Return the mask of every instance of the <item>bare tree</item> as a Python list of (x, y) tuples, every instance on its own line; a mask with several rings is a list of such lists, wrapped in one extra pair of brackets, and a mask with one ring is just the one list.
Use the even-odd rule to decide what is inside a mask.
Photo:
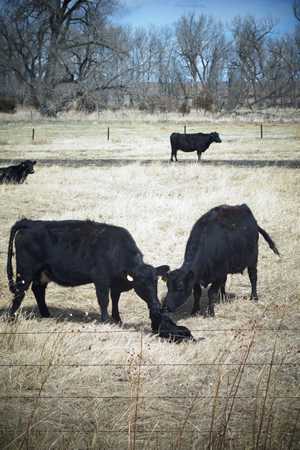
[[(293, 36), (276, 36), (275, 29), (278, 22), (271, 18), (259, 19), (250, 15), (233, 19), (231, 28), (232, 39), (225, 35), (222, 23), (204, 15), (196, 17), (195, 13), (184, 14), (172, 27), (159, 28), (155, 26), (133, 28), (113, 25), (110, 18), (121, 8), (120, 0), (0, 0), (0, 94), (38, 106), (42, 114), (55, 115), (57, 111), (76, 103), (77, 107), (87, 110), (110, 107), (121, 108), (129, 99), (129, 104), (150, 110), (170, 110), (185, 105), (185, 110), (191, 99), (195, 106), (209, 110), (221, 110), (225, 105), (231, 112), (245, 106), (251, 109), (266, 108), (272, 105), (282, 107), (299, 105), (300, 29), (298, 25)], [(295, 17), (299, 21), (299, 0), (291, 2)]]
[(299, 23), (297, 25), (295, 31), (295, 43), (298, 50), (298, 53), (297, 58), (299, 63), (300, 57), (300, 0), (294, 0), (292, 3), (293, 10), (295, 18), (297, 19)]
[(229, 49), (228, 41), (226, 42), (221, 22), (216, 22), (213, 18), (202, 15), (197, 19), (194, 12), (183, 16), (175, 25), (178, 44), (178, 52), (184, 64), (188, 68), (193, 84), (193, 101), (195, 104), (198, 94), (198, 82), (201, 87), (202, 95), (210, 96), (213, 102), (216, 102), (218, 95), (218, 89), (222, 84), (225, 67), (225, 62)]
[(269, 46), (270, 42), (269, 37), (274, 34), (274, 30), (278, 22), (271, 18), (263, 19), (257, 19), (253, 16), (249, 15), (244, 18), (238, 17), (233, 20), (232, 25), (232, 31), (234, 42), (234, 53), (230, 63), (230, 71), (237, 73), (236, 77), (240, 77), (246, 82), (241, 85), (243, 92), (239, 106), (246, 106), (251, 108), (266, 107), (266, 101), (272, 94), (268, 88), (268, 85), (271, 74), (278, 61), (270, 56)]
[(158, 29), (155, 26), (151, 25), (147, 28), (139, 27), (133, 31), (129, 40), (129, 58), (128, 62), (130, 69), (132, 78), (128, 85), (128, 90), (130, 91), (131, 101), (133, 102), (143, 109), (153, 110), (156, 106), (155, 103), (156, 91), (153, 84), (156, 82), (155, 71), (159, 63), (159, 49), (160, 45)]
[(57, 107), (56, 102), (61, 103), (62, 98), (70, 94), (66, 86), (81, 90), (83, 79), (99, 61), (99, 54), (107, 52), (116, 53), (123, 50), (117, 47), (117, 29), (110, 25), (108, 20), (111, 15), (121, 7), (118, 0), (27, 0), (6, 0), (0, 14), (0, 38), (3, 45), (2, 52), (6, 57), (6, 71), (15, 75), (17, 79), (29, 88), (32, 96), (40, 106), (42, 113), (54, 114)]
[(296, 19), (300, 22), (300, 1), (298, 0), (293, 0), (292, 2), (292, 6), (294, 14)]

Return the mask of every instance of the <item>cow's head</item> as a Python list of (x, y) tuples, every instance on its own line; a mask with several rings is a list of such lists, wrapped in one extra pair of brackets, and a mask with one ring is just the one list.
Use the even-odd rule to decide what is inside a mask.
[(219, 138), (219, 134), (216, 132), (211, 132), (211, 137), (212, 135), (213, 142), (220, 143), (222, 142), (220, 136)]
[(22, 162), (21, 161), (21, 165), (23, 169), (23, 171), (27, 173), (27, 174), (31, 174), (35, 173), (33, 166), (36, 164), (36, 161), (26, 160)]
[(141, 264), (138, 268), (134, 269), (122, 269), (121, 275), (127, 282), (132, 283), (132, 286), (139, 297), (141, 297), (148, 305), (149, 309), (153, 308), (160, 308), (160, 304), (157, 295), (157, 285), (158, 277), (164, 274), (169, 271), (170, 267), (166, 265), (160, 266), (156, 268), (150, 265), (146, 264)]
[(169, 272), (166, 274), (168, 290), (167, 295), (164, 301), (162, 310), (171, 312), (173, 311), (184, 303), (190, 295), (192, 291), (194, 285), (197, 280), (197, 274), (196, 270), (192, 269), (187, 272), (181, 269), (176, 269), (176, 270)]

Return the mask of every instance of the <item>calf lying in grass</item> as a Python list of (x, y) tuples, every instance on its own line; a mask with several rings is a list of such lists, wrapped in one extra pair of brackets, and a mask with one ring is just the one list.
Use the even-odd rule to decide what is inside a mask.
[(165, 315), (158, 309), (151, 309), (150, 312), (150, 316), (151, 322), (152, 332), (159, 335), (159, 337), (167, 339), (174, 342), (181, 342), (185, 339), (189, 339), (196, 342), (188, 328), (184, 326), (177, 326), (169, 317)]

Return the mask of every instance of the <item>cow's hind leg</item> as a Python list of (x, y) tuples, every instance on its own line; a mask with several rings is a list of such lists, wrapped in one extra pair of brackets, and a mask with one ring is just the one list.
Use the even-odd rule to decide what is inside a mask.
[(175, 161), (173, 159), (174, 157), (176, 162), (177, 160), (177, 149), (175, 148), (171, 145), (171, 156), (170, 160), (171, 162)]
[(256, 264), (252, 266), (250, 266), (248, 267), (248, 271), (249, 277), (251, 284), (251, 299), (258, 300), (257, 290), (257, 266)]
[(202, 292), (201, 287), (199, 283), (196, 283), (193, 288), (194, 302), (194, 304), (192, 312), (192, 316), (194, 316), (200, 313), (200, 300)]
[(11, 309), (10, 314), (11, 319), (13, 319), (17, 316), (17, 312), (20, 306), (29, 287), (32, 280), (32, 278), (28, 277), (21, 277), (18, 273), (16, 280), (16, 282), (12, 285), (11, 285), (10, 289), (14, 294), (14, 296)]
[(32, 290), (34, 294), (42, 317), (47, 318), (51, 317), (51, 315), (49, 311), (45, 302), (45, 293), (47, 285), (48, 284), (42, 284), (39, 282), (33, 282), (32, 286)]

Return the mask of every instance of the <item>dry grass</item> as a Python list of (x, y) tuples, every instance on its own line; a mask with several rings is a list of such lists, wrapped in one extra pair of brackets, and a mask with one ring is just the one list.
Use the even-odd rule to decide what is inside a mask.
[[(277, 449), (297, 449), (299, 444), (299, 257), (299, 170), (282, 167), (239, 167), (219, 165), (218, 160), (293, 160), (298, 158), (297, 123), (269, 123), (265, 128), (265, 137), (261, 141), (259, 124), (250, 123), (190, 123), (187, 130), (218, 131), (224, 143), (214, 145), (203, 156), (203, 160), (216, 160), (216, 164), (160, 164), (161, 160), (170, 158), (169, 131), (181, 131), (182, 123), (147, 123), (137, 120), (136, 124), (120, 122), (111, 127), (111, 140), (106, 140), (107, 123), (45, 122), (0, 124), (0, 158), (13, 159), (29, 158), (38, 160), (35, 174), (28, 177), (28, 183), (20, 186), (0, 186), (1, 235), (0, 240), (0, 312), (1, 353), (0, 448), (61, 449), (103, 448), (108, 449), (197, 449), (201, 448), (226, 449), (256, 448)], [(31, 290), (24, 299), (22, 318), (14, 325), (9, 325), (5, 318), (11, 299), (6, 284), (6, 259), (9, 230), (15, 221), (25, 216), (32, 219), (92, 219), (126, 227), (133, 235), (147, 262), (154, 265), (169, 264), (173, 270), (182, 263), (185, 246), (192, 224), (208, 209), (222, 203), (239, 204), (245, 202), (250, 206), (260, 225), (267, 230), (278, 246), (283, 257), (278, 258), (261, 238), (258, 272), (258, 302), (249, 302), (250, 286), (247, 274), (229, 276), (228, 289), (232, 296), (232, 302), (216, 305), (216, 318), (190, 317), (192, 298), (170, 316), (178, 323), (189, 327), (195, 338), (206, 338), (196, 343), (171, 344), (151, 335), (147, 306), (132, 292), (122, 294), (120, 304), (123, 327), (99, 323), (100, 315), (93, 286), (66, 289), (53, 285), (48, 288), (47, 303), (55, 319), (41, 319)], [(136, 164), (108, 167), (79, 167), (56, 165), (44, 166), (39, 159), (137, 159)], [(34, 125), (36, 139), (43, 139), (43, 146), (31, 145), (31, 130)], [(160, 300), (166, 295), (166, 285), (160, 280), (158, 286)], [(196, 160), (195, 154), (185, 155), (179, 152), (179, 159)], [(142, 159), (152, 159), (152, 164), (140, 165)], [(208, 300), (204, 291), (203, 302)]]
[[(96, 115), (90, 115), (88, 120), (84, 120), (82, 115), (67, 115), (58, 121), (41, 119), (34, 113), (32, 122), (27, 110), (28, 120), (20, 121), (25, 114), (9, 115), (0, 114), (0, 140), (1, 158), (25, 159), (29, 157), (37, 159), (67, 159), (78, 160), (92, 158), (143, 160), (150, 158), (155, 161), (170, 160), (170, 135), (172, 131), (184, 132), (184, 126), (188, 133), (218, 131), (222, 139), (222, 145), (215, 144), (210, 147), (209, 151), (202, 156), (204, 160), (222, 161), (227, 160), (291, 160), (299, 157), (296, 153), (299, 122), (282, 120), (281, 122), (263, 121), (263, 139), (261, 139), (260, 120), (253, 117), (251, 122), (246, 122), (242, 117), (234, 121), (228, 117), (212, 120), (212, 116), (194, 112), (188, 116), (184, 117), (174, 113), (168, 115), (167, 123), (163, 114), (147, 115), (135, 112), (119, 113), (108, 112), (101, 114), (99, 121)], [(196, 161), (196, 153), (184, 154), (178, 152), (178, 160)], [(34, 129), (34, 140), (32, 140), (32, 129)], [(109, 127), (109, 140), (106, 139)]]

